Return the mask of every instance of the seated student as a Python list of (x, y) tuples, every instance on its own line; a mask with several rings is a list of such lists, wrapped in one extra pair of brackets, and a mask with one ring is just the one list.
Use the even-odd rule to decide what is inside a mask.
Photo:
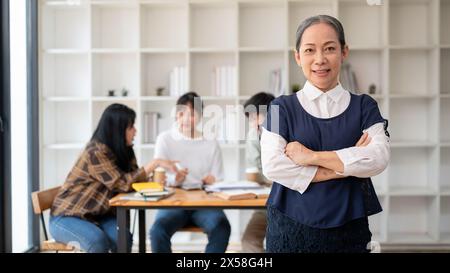
[[(117, 243), (117, 227), (114, 212), (109, 206), (109, 201), (117, 192), (129, 192), (132, 182), (145, 181), (150, 173), (157, 167), (161, 167), (177, 172), (174, 162), (168, 160), (154, 159), (143, 167), (138, 168), (133, 148), (133, 141), (136, 131), (134, 124), (136, 115), (133, 110), (124, 105), (118, 104), (112, 104), (106, 108), (91, 139), (70, 172), (55, 199), (52, 206), (49, 229), (51, 234), (55, 240), (64, 243), (77, 243), (83, 251), (94, 253), (111, 251), (115, 252)], [(131, 248), (131, 233), (128, 238)]]
[[(162, 133), (156, 138), (155, 157), (178, 161), (182, 168), (171, 180), (168, 174), (167, 186), (182, 186), (186, 184), (211, 184), (223, 178), (223, 171), (221, 151), (217, 141), (204, 139), (201, 132), (195, 129), (201, 118), (203, 105), (199, 96), (194, 92), (190, 92), (181, 96), (177, 101), (176, 124), (171, 130)], [(166, 209), (158, 211), (153, 225), (150, 231), (150, 236), (152, 252), (161, 253), (171, 253), (171, 238), (176, 231), (187, 225), (194, 225), (200, 227), (208, 235), (208, 243), (205, 250), (206, 253), (216, 253), (225, 252), (227, 247), (231, 228), (226, 216), (222, 210), (215, 209), (186, 210), (182, 209)]]
[[(269, 93), (260, 92), (254, 95), (248, 100), (245, 102), (244, 107), (245, 114), (249, 119), (249, 130), (246, 142), (246, 148), (245, 152), (246, 158), (246, 170), (252, 169), (257, 170), (257, 182), (267, 185), (271, 185), (271, 181), (265, 178), (262, 174), (260, 141), (261, 129), (260, 127), (263, 123), (266, 117), (267, 109), (271, 102), (275, 97)], [(244, 232), (242, 239), (242, 251), (245, 252), (260, 253), (265, 251), (263, 246), (267, 224), (267, 215), (265, 210), (256, 210), (253, 214)]]

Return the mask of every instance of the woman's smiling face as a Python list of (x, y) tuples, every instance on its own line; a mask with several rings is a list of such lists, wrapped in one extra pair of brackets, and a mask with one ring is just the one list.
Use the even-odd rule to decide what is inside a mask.
[(323, 91), (327, 91), (333, 88), (337, 85), (341, 66), (342, 63), (348, 55), (348, 48), (346, 45), (343, 50), (339, 42), (338, 36), (334, 28), (326, 23), (318, 23), (310, 26), (304, 31), (301, 40), (299, 51), (295, 53), (295, 58), (298, 64), (302, 69), (306, 79), (316, 87)]

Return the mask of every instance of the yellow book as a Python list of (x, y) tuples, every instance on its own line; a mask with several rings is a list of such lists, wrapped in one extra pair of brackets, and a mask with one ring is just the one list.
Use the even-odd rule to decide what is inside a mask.
[(156, 192), (163, 191), (164, 189), (164, 188), (160, 183), (154, 182), (137, 182), (132, 184), (132, 187), (135, 191), (143, 193), (148, 192)]

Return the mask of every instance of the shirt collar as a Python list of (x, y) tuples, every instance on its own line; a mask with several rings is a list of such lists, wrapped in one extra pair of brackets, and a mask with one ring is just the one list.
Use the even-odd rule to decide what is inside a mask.
[(323, 92), (308, 81), (306, 81), (303, 87), (302, 91), (310, 101), (312, 101), (316, 99), (322, 95), (326, 93), (327, 96), (337, 103), (340, 99), (342, 95), (346, 91), (339, 82), (338, 85), (332, 89), (326, 92)]
[(176, 122), (172, 125), (171, 130), (172, 138), (176, 140), (181, 140), (194, 141), (198, 141), (203, 140), (203, 137), (201, 136), (194, 138), (192, 138), (188, 137), (181, 133)]

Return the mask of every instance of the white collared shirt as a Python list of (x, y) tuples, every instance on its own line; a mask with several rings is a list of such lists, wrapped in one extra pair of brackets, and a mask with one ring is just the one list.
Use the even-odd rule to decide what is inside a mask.
[[(222, 155), (219, 143), (215, 140), (207, 140), (202, 137), (194, 138), (187, 137), (180, 133), (177, 127), (173, 126), (170, 130), (160, 133), (156, 139), (154, 159), (155, 158), (178, 161), (179, 166), (183, 168), (187, 168), (189, 173), (183, 182), (184, 185), (191, 184), (201, 184), (203, 178), (208, 175), (213, 175), (217, 181), (221, 181), (224, 177)], [(174, 174), (170, 172), (167, 173), (167, 182), (168, 186), (174, 186), (176, 183)]]
[[(296, 164), (285, 155), (284, 151), (287, 144), (286, 140), (278, 134), (268, 131), (264, 127), (261, 137), (261, 157), (263, 173), (268, 179), (275, 181), (291, 189), (301, 193), (305, 192), (317, 172), (318, 166), (301, 166)], [(385, 134), (384, 123), (376, 123), (362, 132), (367, 132), (371, 138), (371, 143), (364, 147), (351, 147), (335, 151), (345, 167), (342, 175), (346, 176), (365, 177), (371, 177), (380, 173), (387, 167), (390, 157), (390, 152), (389, 137)], [(350, 93), (339, 84), (334, 88), (325, 93), (318, 89), (307, 81), (301, 90), (296, 93), (302, 107), (311, 115), (318, 118), (331, 118), (343, 113), (350, 103), (351, 97)]]

